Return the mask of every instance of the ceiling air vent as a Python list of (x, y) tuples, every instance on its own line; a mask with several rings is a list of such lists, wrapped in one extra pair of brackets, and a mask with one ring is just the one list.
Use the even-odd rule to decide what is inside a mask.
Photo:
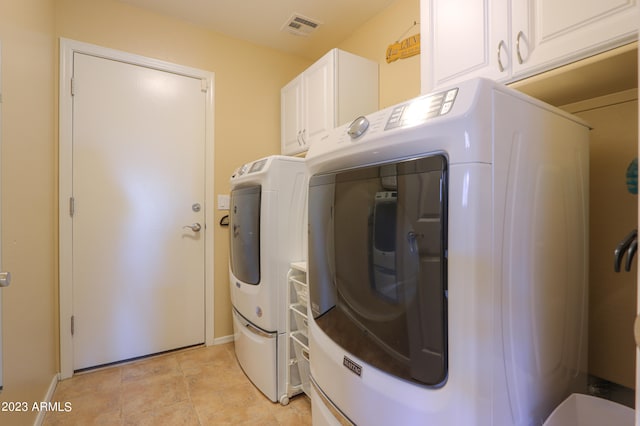
[(294, 13), (285, 23), (280, 30), (285, 30), (296, 35), (307, 36), (309, 35), (317, 29), (321, 23), (297, 13)]

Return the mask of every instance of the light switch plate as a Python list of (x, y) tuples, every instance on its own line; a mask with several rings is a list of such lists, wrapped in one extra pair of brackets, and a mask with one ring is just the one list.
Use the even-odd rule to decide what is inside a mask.
[(218, 210), (229, 210), (230, 202), (230, 196), (227, 194), (218, 194)]

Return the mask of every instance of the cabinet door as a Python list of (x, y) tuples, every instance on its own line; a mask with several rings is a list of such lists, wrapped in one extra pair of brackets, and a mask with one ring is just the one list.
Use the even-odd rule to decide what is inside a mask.
[(333, 128), (335, 124), (335, 50), (332, 50), (303, 73), (304, 79), (304, 89), (303, 94), (305, 114), (304, 121), (305, 123), (302, 136), (305, 144), (309, 145), (313, 141)]
[(281, 89), (281, 153), (284, 155), (292, 155), (307, 150), (302, 144), (301, 134), (303, 127), (303, 117), (302, 95), (303, 97), (302, 74)]
[(421, 59), (422, 79), (422, 92), (426, 93), (437, 88), (474, 77), (485, 77), (500, 81), (505, 80), (509, 77), (510, 63), (510, 49), (508, 0), (421, 0), (421, 18), (424, 47)]
[(633, 41), (637, 36), (637, 21), (638, 5), (637, 0), (529, 0), (512, 2), (512, 19), (513, 73), (515, 78), (521, 78), (587, 57)]

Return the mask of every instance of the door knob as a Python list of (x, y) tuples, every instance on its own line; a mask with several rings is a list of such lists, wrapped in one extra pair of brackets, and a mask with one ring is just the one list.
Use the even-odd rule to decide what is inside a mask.
[(188, 228), (192, 230), (194, 232), (199, 232), (201, 229), (201, 225), (198, 223), (193, 223), (195, 224), (183, 226), (183, 229), (187, 229)]
[(11, 277), (11, 273), (9, 272), (0, 272), (0, 287), (6, 287), (10, 285)]

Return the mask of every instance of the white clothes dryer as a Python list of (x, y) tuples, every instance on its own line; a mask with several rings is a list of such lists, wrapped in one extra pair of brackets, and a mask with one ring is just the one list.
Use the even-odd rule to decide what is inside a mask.
[(229, 222), (230, 242), (230, 258), (229, 271), (236, 356), (242, 368), (252, 382), (271, 400), (284, 402), (288, 400), (285, 375), (286, 369), (286, 316), (288, 311), (287, 274), (291, 262), (303, 260), (303, 234), (305, 219), (307, 180), (306, 168), (303, 159), (283, 156), (271, 156), (243, 165), (231, 176), (231, 188)]
[(309, 187), (309, 230), (308, 279), (310, 300), (309, 333), (313, 424), (410, 425), (541, 425), (554, 408), (579, 385), (586, 372), (586, 333), (588, 237), (588, 125), (567, 113), (488, 80), (477, 79), (376, 112), (337, 129), (308, 151)]

